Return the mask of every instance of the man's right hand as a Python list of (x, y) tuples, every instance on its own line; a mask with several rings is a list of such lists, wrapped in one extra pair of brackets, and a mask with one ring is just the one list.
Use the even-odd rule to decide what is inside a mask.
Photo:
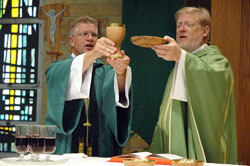
[(110, 55), (114, 54), (116, 51), (115, 43), (107, 38), (105, 37), (101, 37), (103, 38), (98, 39), (93, 49), (87, 53), (94, 58), (95, 56), (95, 59), (103, 57), (103, 56), (110, 57)]

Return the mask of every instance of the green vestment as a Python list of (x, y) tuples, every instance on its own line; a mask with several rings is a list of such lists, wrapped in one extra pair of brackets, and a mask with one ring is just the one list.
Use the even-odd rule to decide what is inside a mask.
[[(95, 141), (89, 143), (94, 143), (93, 148), (97, 147), (98, 151), (93, 156), (112, 156), (120, 154), (121, 148), (125, 145), (128, 140), (131, 126), (132, 116), (132, 107), (131, 91), (130, 94), (130, 105), (127, 109), (116, 106), (114, 91), (114, 80), (115, 72), (110, 65), (104, 65), (99, 59), (94, 63), (93, 68), (92, 79), (90, 93), (89, 116), (92, 126), (89, 128), (90, 134)], [(70, 57), (63, 61), (57, 61), (49, 66), (46, 72), (48, 97), (47, 112), (44, 124), (57, 125), (56, 154), (71, 153), (72, 151), (71, 147), (78, 138), (74, 139), (77, 135), (72, 137), (72, 133), (81, 134), (80, 130), (76, 131), (85, 121), (81, 121), (81, 119), (86, 120), (85, 107), (84, 99), (79, 99), (65, 102), (67, 85), (70, 72), (70, 69), (73, 58)], [(85, 131), (82, 130), (84, 134), (86, 130), (85, 126)]]
[(185, 68), (187, 95), (188, 101), (184, 102), (170, 98), (173, 79), (173, 70), (170, 76), (165, 90), (164, 95), (160, 109), (158, 121), (156, 125), (151, 146), (151, 151), (154, 153), (170, 153), (191, 159), (201, 160), (206, 162), (219, 163), (237, 163), (237, 148), (236, 125), (236, 118), (234, 92), (234, 82), (233, 73), (228, 60), (224, 57), (216, 46), (207, 46), (194, 54), (186, 53)]

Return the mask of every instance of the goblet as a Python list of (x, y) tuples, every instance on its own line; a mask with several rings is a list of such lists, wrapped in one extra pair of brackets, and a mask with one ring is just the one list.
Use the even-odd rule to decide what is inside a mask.
[(54, 152), (55, 152), (56, 148), (56, 132), (57, 126), (55, 125), (45, 125), (45, 148), (44, 152), (46, 153), (46, 161), (53, 161), (50, 158), (50, 154)]
[(125, 25), (126, 24), (115, 23), (111, 23), (107, 25), (106, 30), (106, 36), (115, 43), (115, 48), (116, 46), (117, 50), (115, 54), (111, 55), (111, 58), (121, 58), (123, 57), (120, 51), (121, 47), (121, 44), (124, 39), (125, 35), (125, 30), (126, 32)]
[(29, 127), (28, 125), (18, 125), (16, 126), (15, 141), (15, 146), (16, 152), (20, 153), (20, 157), (18, 161), (23, 161), (24, 159), (24, 153), (28, 152), (29, 134), (30, 134)]
[(39, 159), (39, 155), (43, 153), (45, 148), (44, 133), (45, 135), (45, 126), (41, 125), (32, 125), (31, 128), (31, 133), (30, 140), (29, 144), (30, 148), (32, 154), (35, 154), (34, 160), (32, 160), (38, 162), (40, 161)]

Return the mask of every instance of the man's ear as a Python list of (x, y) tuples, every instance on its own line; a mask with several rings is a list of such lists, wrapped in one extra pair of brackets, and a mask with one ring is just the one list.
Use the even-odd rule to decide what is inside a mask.
[(210, 27), (209, 26), (205, 26), (203, 30), (203, 37), (207, 37), (208, 36), (210, 31)]
[(74, 39), (71, 35), (69, 38), (71, 48), (73, 45), (74, 47)]

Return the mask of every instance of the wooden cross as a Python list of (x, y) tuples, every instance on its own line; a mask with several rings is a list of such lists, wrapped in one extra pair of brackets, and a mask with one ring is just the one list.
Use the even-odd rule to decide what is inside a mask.
[(45, 28), (46, 32), (47, 35), (46, 35), (50, 49), (51, 50), (49, 50), (45, 52), (49, 55), (51, 55), (51, 63), (59, 58), (57, 57), (63, 54), (60, 50), (60, 34), (61, 22), (61, 18), (64, 16), (69, 16), (70, 14), (70, 10), (69, 5), (60, 3), (55, 3), (57, 4), (53, 4), (42, 6), (40, 6), (38, 10), (38, 18), (40, 19), (44, 19), (46, 20), (46, 24)]

